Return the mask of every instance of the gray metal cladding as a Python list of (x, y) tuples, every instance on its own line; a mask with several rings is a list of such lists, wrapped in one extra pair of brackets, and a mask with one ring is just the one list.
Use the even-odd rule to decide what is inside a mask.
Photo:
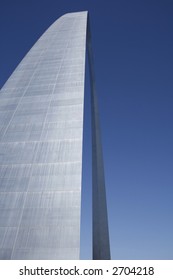
[(91, 112), (92, 118), (91, 116), (92, 124), (92, 207), (93, 225), (92, 229), (93, 233), (93, 247), (92, 245), (93, 253), (93, 260), (108, 260), (111, 258), (109, 236), (108, 219), (107, 212), (106, 191), (105, 187), (104, 168), (103, 156), (101, 138), (99, 117), (98, 102), (97, 98), (96, 89), (94, 70), (94, 62), (92, 50), (91, 37), (89, 22), (88, 20), (87, 37), (87, 45), (90, 77), (91, 91)]
[(40, 38), (17, 67), (0, 92), (0, 259), (79, 259), (80, 237), (80, 222), (81, 188), (83, 122), (84, 86), (85, 60), (87, 12), (81, 12), (67, 14), (56, 21)]

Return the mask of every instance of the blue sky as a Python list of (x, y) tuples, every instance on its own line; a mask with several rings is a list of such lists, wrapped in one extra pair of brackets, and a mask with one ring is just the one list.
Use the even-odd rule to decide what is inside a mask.
[[(0, 51), (0, 86), (2, 86), (29, 49), (48, 27), (58, 18), (65, 13), (86, 10), (90, 13), (93, 49), (94, 53), (97, 90), (99, 100), (105, 168), (112, 259), (173, 259), (173, 145), (173, 132), (172, 128), (173, 118), (173, 81), (172, 77), (173, 71), (173, 0), (35, 0), (26, 1), (20, 0), (5, 0), (1, 2), (0, 33), (1, 38)], [(91, 185), (90, 122), (89, 110), (86, 106), (85, 134), (84, 135), (85, 146), (84, 150), (83, 191), (81, 254), (82, 259), (91, 259)], [(89, 83), (87, 74), (86, 81), (86, 104), (89, 104)]]

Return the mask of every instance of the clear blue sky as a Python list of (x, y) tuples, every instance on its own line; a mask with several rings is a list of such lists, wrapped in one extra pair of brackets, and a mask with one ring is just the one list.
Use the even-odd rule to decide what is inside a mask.
[[(0, 86), (2, 86), (20, 61), (43, 32), (58, 18), (65, 13), (84, 10), (88, 10), (90, 14), (93, 47), (94, 53), (97, 90), (99, 98), (101, 125), (102, 131), (109, 218), (112, 259), (173, 259), (173, 121), (173, 0), (31, 0), (27, 1), (19, 0), (2, 0), (0, 6), (1, 13), (0, 20)], [(86, 108), (85, 134), (83, 190), (81, 258), (86, 259), (91, 257), (91, 204), (90, 197), (91, 193), (90, 134), (90, 123), (89, 110)], [(86, 88), (86, 103), (89, 102), (89, 86), (87, 77)]]

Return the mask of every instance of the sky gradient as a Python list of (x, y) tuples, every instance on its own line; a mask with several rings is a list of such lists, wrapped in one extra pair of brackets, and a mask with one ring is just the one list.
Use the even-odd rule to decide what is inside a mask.
[[(112, 259), (173, 259), (173, 131), (172, 127), (173, 119), (173, 51), (173, 1), (169, 0), (81, 0), (32, 0), (28, 1), (16, 0), (3, 0), (1, 4), (0, 31), (1, 40), (0, 49), (0, 86), (1, 88), (21, 60), (46, 29), (57, 19), (65, 13), (89, 10), (95, 66), (96, 84), (100, 108), (100, 116), (104, 157), (111, 249)], [(82, 196), (81, 259), (91, 259), (91, 154), (90, 111), (89, 106), (90, 98), (88, 73), (86, 76), (86, 89), (84, 145), (83, 187)]]

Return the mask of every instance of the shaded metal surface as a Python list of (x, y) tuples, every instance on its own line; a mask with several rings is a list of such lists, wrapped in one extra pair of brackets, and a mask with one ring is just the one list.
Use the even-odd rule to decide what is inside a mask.
[(87, 12), (67, 14), (56, 21), (40, 38), (18, 66), (0, 92), (0, 259), (79, 259), (80, 233), (81, 181), (82, 155), (83, 117), (85, 56)]
[(93, 208), (92, 212), (93, 218), (93, 259), (98, 260), (108, 260), (111, 258), (110, 253), (110, 247), (108, 225), (107, 209), (106, 200), (105, 181), (104, 174), (104, 170), (102, 149), (100, 127), (99, 118), (98, 103), (96, 91), (93, 56), (91, 44), (91, 35), (90, 30), (89, 21), (88, 19), (87, 36), (87, 44), (89, 63), (90, 76), (91, 90), (91, 110), (92, 132), (92, 197), (92, 202)]

